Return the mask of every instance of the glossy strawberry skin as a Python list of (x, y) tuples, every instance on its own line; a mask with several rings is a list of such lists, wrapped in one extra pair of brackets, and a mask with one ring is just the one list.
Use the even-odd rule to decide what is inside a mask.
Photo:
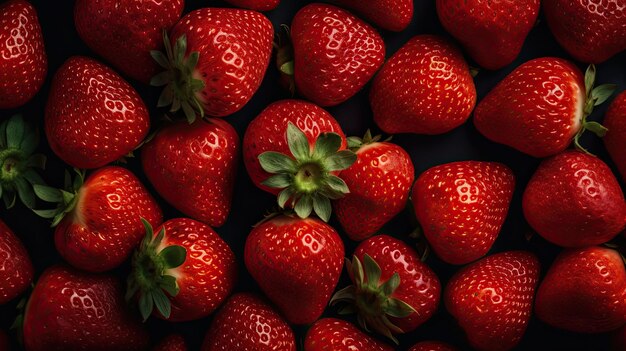
[(324, 318), (315, 322), (307, 332), (304, 343), (304, 351), (392, 351), (393, 348), (381, 342), (362, 332), (352, 324), (342, 320), (331, 318)]
[(616, 251), (603, 247), (595, 247), (565, 250), (557, 257), (540, 286), (537, 293), (535, 305), (535, 311), (538, 318), (550, 325), (563, 329), (581, 333), (599, 333), (615, 330), (626, 323), (626, 271), (621, 257)]
[[(610, 240), (621, 232), (626, 226), (626, 203), (616, 178), (606, 164), (596, 157), (577, 151), (570, 150), (543, 161), (527, 185), (523, 197), (523, 209), (526, 220), (543, 238), (555, 244), (566, 247), (581, 247), (601, 244)], [(559, 199), (557, 204), (554, 199)]]
[(424, 341), (416, 344), (409, 349), (409, 351), (456, 351), (457, 349), (450, 345), (446, 343), (437, 341)]
[(53, 266), (44, 271), (38, 281), (26, 307), (23, 327), (25, 350), (30, 351), (76, 351), (143, 350), (147, 349), (149, 336), (137, 316), (131, 312), (124, 300), (123, 284), (114, 277), (107, 275), (95, 275), (78, 271), (65, 266)]
[(148, 112), (140, 96), (122, 77), (106, 66), (90, 58), (76, 56), (68, 59), (55, 74), (46, 106), (45, 121), (45, 130), (50, 146), (57, 156), (70, 165), (77, 168), (98, 168), (121, 158), (135, 149), (148, 133), (150, 120)]
[(301, 219), (296, 217), (278, 216), (257, 225), (248, 236), (245, 246), (244, 258), (247, 269), (265, 294), (277, 307), (288, 322), (295, 324), (310, 324), (319, 318), (327, 305), (340, 277), (344, 258), (344, 246), (338, 234), (332, 227), (318, 219), (312, 218)]
[(446, 40), (432, 35), (419, 35), (410, 40), (386, 62), (373, 81), (369, 97), (376, 124), (388, 134), (403, 133), (430, 134), (443, 134), (463, 124), (469, 117), (476, 103), (476, 91), (468, 66), (459, 50)]
[(144, 172), (159, 194), (169, 203), (188, 216), (206, 223), (216, 228), (224, 224), (230, 211), (239, 156), (239, 138), (234, 128), (226, 122), (220, 119), (198, 120), (190, 125), (185, 121), (178, 121), (160, 131), (143, 149), (141, 157)]
[(167, 336), (152, 349), (152, 351), (187, 351), (188, 349), (184, 338), (179, 334), (172, 334)]
[(245, 293), (239, 293), (231, 297), (216, 315), (207, 333), (201, 351), (228, 351), (232, 350), (245, 351), (296, 351), (296, 344), (294, 334), (290, 327), (272, 307), (263, 300), (253, 294)]
[(447, 309), (455, 318), (466, 333), (471, 346), (480, 350), (507, 350), (512, 348), (521, 340), (531, 316), (534, 293), (539, 280), (539, 271), (540, 267), (538, 259), (532, 253), (521, 251), (510, 251), (489, 256), (458, 271), (450, 280), (445, 291), (445, 302)]
[(603, 123), (608, 130), (607, 135), (603, 138), (605, 145), (618, 169), (622, 177), (626, 182), (626, 92), (623, 92), (614, 99), (610, 106)]
[(335, 0), (334, 2), (345, 8), (350, 9), (377, 26), (387, 30), (398, 32), (406, 29), (413, 17), (413, 0), (371, 0), (366, 2), (358, 0)]
[(438, 257), (451, 264), (466, 264), (483, 256), (490, 250), (498, 235), (507, 215), (515, 185), (513, 172), (503, 164), (491, 162), (461, 161), (433, 167), (420, 175), (413, 187), (411, 199), (412, 199), (416, 216), (428, 241)]
[(26, 290), (33, 280), (34, 271), (33, 266), (27, 251), (19, 239), (5, 223), (0, 220), (0, 306), (12, 300)]
[(540, 0), (497, 1), (481, 0), (470, 1), (454, 0), (437, 0), (436, 5), (440, 21), (446, 30), (461, 42), (475, 61), (482, 67), (492, 70), (497, 70), (513, 62), (520, 52), (526, 37), (535, 24), (540, 8)]
[(47, 71), (47, 57), (44, 46), (42, 32), (35, 8), (28, 2), (24, 0), (9, 0), (0, 5), (0, 109), (6, 109), (15, 108), (23, 105), (34, 97), (43, 84)]
[(227, 0), (225, 1), (235, 6), (252, 10), (259, 11), (267, 11), (272, 10), (277, 7), (281, 0)]
[(521, 65), (499, 83), (478, 105), (474, 114), (474, 123), (479, 132), (492, 141), (503, 144), (535, 157), (546, 157), (564, 151), (580, 129), (586, 97), (584, 79), (583, 75), (575, 65), (563, 59), (547, 57), (531, 60)]

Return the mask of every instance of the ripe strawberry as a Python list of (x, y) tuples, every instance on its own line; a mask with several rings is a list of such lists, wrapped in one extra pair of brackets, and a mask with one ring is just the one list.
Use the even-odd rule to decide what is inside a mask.
[(373, 0), (365, 2), (357, 0), (335, 0), (334, 2), (343, 7), (353, 10), (358, 14), (383, 29), (397, 32), (402, 31), (407, 28), (413, 17), (413, 0)]
[(393, 348), (377, 340), (362, 332), (352, 324), (342, 320), (331, 318), (326, 318), (316, 321), (308, 331), (304, 343), (304, 351), (393, 351)]
[(363, 241), (356, 249), (352, 261), (347, 260), (346, 267), (353, 284), (336, 293), (331, 303), (342, 302), (351, 303), (343, 311), (356, 311), (359, 323), (364, 330), (371, 328), (398, 343), (393, 334), (400, 334), (413, 331), (431, 317), (438, 307), (441, 287), (437, 276), (427, 265), (422, 262), (415, 251), (402, 241), (386, 235), (379, 235)]
[(437, 255), (446, 262), (453, 264), (466, 264), (484, 256), (491, 248), (496, 239), (507, 216), (515, 185), (514, 173), (503, 164), (492, 162), (460, 161), (434, 167), (421, 174), (413, 187), (411, 196), (416, 216), (421, 225), (423, 233)]
[(83, 41), (95, 52), (109, 62), (116, 68), (125, 74), (144, 83), (148, 83), (153, 76), (158, 73), (158, 66), (151, 56), (150, 50), (163, 50), (163, 30), (169, 30), (179, 19), (184, 7), (184, 0), (157, 1), (135, 0), (121, 2), (114, 0), (77, 0), (74, 6), (74, 19), (77, 32)]
[(310, 324), (319, 318), (328, 302), (341, 274), (344, 252), (344, 246), (337, 232), (327, 224), (315, 218), (302, 219), (290, 216), (280, 215), (267, 220), (254, 228), (246, 240), (244, 258), (246, 267), (267, 297), (275, 304), (287, 321), (294, 324)]
[(557, 257), (540, 286), (537, 293), (535, 305), (535, 311), (539, 319), (555, 327), (581, 333), (601, 333), (617, 329), (626, 323), (626, 271), (621, 257), (616, 251), (603, 247), (595, 247), (565, 250)]
[(152, 351), (187, 351), (188, 349), (184, 338), (179, 334), (170, 334), (160, 341), (158, 345), (153, 348)]
[(0, 4), (0, 109), (16, 108), (23, 105), (34, 97), (43, 84), (47, 71), (47, 58), (41, 29), (35, 8), (26, 0), (10, 0)]
[(33, 267), (28, 253), (22, 243), (6, 224), (0, 220), (0, 305), (4, 304), (14, 299), (26, 290), (33, 280)]
[(44, 201), (58, 204), (56, 208), (47, 210), (33, 210), (43, 218), (53, 218), (52, 225), (56, 226), (55, 233), (55, 245), (61, 256), (74, 267), (91, 272), (102, 272), (115, 268), (128, 258), (143, 237), (144, 231), (140, 218), (146, 218), (152, 225), (160, 225), (163, 213), (156, 202), (134, 174), (123, 168), (110, 166), (96, 170), (85, 181), (83, 173), (79, 171), (72, 184), (70, 175), (66, 172), (65, 191), (37, 184), (34, 189), (37, 196)]
[(74, 56), (68, 59), (55, 74), (46, 108), (45, 119), (45, 130), (50, 146), (57, 156), (75, 168), (98, 168), (117, 160), (128, 154), (139, 145), (148, 133), (150, 120), (148, 112), (140, 96), (123, 78), (106, 66), (90, 58)]
[(450, 345), (446, 343), (437, 341), (424, 341), (416, 344), (411, 348), (410, 347), (409, 351), (456, 351), (457, 349)]
[(114, 276), (89, 274), (64, 266), (57, 265), (46, 269), (39, 279), (27, 304), (23, 321), (23, 338), (26, 351), (76, 351), (143, 350), (147, 348), (149, 335), (140, 322), (124, 302), (122, 284)]
[(220, 119), (202, 119), (190, 125), (185, 121), (179, 121), (163, 129), (148, 143), (143, 148), (141, 156), (144, 172), (158, 193), (168, 202), (186, 215), (216, 227), (223, 225), (230, 211), (239, 155), (239, 137), (231, 125)]
[(348, 236), (353, 240), (358, 241), (366, 239), (378, 231), (381, 227), (404, 209), (414, 178), (414, 168), (408, 153), (399, 146), (385, 141), (379, 143), (380, 135), (372, 138), (369, 129), (363, 139), (355, 137), (348, 138), (349, 147), (356, 152), (357, 160), (351, 167), (341, 172), (341, 177), (351, 191), (347, 194), (334, 202), (333, 207), (338, 219)]
[(492, 70), (496, 70), (508, 65), (517, 58), (528, 34), (535, 24), (540, 8), (540, 0), (497, 1), (479, 0), (470, 2), (457, 0), (437, 0), (436, 5), (439, 18), (445, 29), (453, 36), (460, 41), (473, 59), (482, 67)]
[(617, 236), (626, 226), (626, 202), (617, 180), (607, 165), (598, 158), (578, 151), (570, 150), (543, 161), (527, 185), (523, 197), (523, 207), (525, 218), (535, 231), (547, 240), (555, 244), (566, 247), (581, 247), (602, 244)]
[(235, 6), (257, 11), (267, 11), (272, 10), (278, 6), (280, 0), (227, 0), (225, 1)]
[(476, 91), (468, 66), (459, 50), (443, 38), (431, 35), (415, 36), (389, 59), (373, 81), (369, 97), (375, 121), (380, 128), (387, 133), (443, 134), (463, 124), (469, 117), (476, 103)]
[(190, 123), (195, 120), (196, 114), (223, 117), (238, 111), (249, 101), (260, 85), (268, 65), (272, 50), (272, 42), (274, 34), (271, 22), (263, 15), (255, 11), (225, 8), (203, 8), (188, 13), (171, 30), (171, 41), (165, 34), (165, 44), (166, 54), (156, 51), (152, 52), (153, 57), (166, 70), (153, 78), (151, 84), (157, 86), (165, 86), (157, 106), (171, 106), (172, 113), (182, 109)]
[(446, 287), (445, 296), (445, 303), (448, 310), (457, 320), (466, 333), (471, 346), (480, 350), (508, 350), (516, 346), (521, 339), (526, 329), (532, 310), (532, 302), (539, 277), (539, 261), (533, 254), (521, 251), (511, 251), (489, 256), (477, 262), (463, 268), (453, 276)]
[(617, 96), (611, 104), (604, 120), (604, 125), (608, 130), (604, 140), (605, 145), (623, 178), (626, 182), (626, 92), (623, 92)]
[(244, 351), (296, 351), (295, 337), (290, 327), (273, 308), (257, 296), (247, 293), (239, 293), (231, 297), (216, 315), (207, 333), (201, 351), (227, 351), (231, 350)]

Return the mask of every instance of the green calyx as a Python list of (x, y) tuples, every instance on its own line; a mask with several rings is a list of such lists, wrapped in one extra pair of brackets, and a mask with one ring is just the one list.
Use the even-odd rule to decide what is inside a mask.
[(40, 210), (33, 209), (33, 212), (43, 218), (52, 219), (51, 227), (54, 227), (59, 224), (62, 219), (75, 208), (79, 198), (78, 194), (84, 182), (85, 176), (85, 171), (74, 168), (76, 175), (73, 181), (69, 172), (65, 170), (64, 189), (59, 189), (39, 184), (33, 186), (34, 194), (40, 199), (44, 201), (57, 204), (56, 208)]
[(128, 301), (138, 294), (138, 300), (139, 310), (145, 322), (152, 313), (155, 306), (158, 312), (166, 319), (170, 317), (171, 311), (171, 303), (168, 296), (175, 297), (180, 291), (175, 277), (169, 274), (169, 270), (180, 266), (186, 261), (186, 249), (178, 245), (168, 246), (158, 251), (165, 235), (165, 231), (163, 227), (155, 237), (152, 226), (143, 218), (141, 219), (146, 231), (146, 235), (139, 248), (133, 255), (132, 264), (132, 272), (128, 278), (127, 285), (126, 300)]
[(331, 213), (331, 199), (339, 199), (349, 192), (347, 185), (342, 179), (332, 174), (332, 172), (347, 169), (356, 161), (356, 154), (349, 150), (340, 150), (342, 139), (337, 133), (320, 133), (312, 152), (306, 136), (300, 129), (290, 122), (287, 129), (287, 140), (292, 156), (270, 151), (259, 154), (259, 161), (262, 168), (273, 175), (261, 183), (272, 188), (283, 189), (278, 196), (278, 204), (283, 209), (288, 201), (295, 212), (300, 218), (306, 218), (314, 211), (322, 220), (329, 221)]
[(282, 76), (288, 84), (288, 88), (293, 96), (295, 93), (295, 81), (294, 76), (295, 72), (293, 47), (290, 34), (290, 30), (288, 26), (284, 24), (281, 25), (285, 33), (283, 36), (278, 35), (278, 44), (274, 45), (276, 49), (276, 65)]
[(182, 109), (189, 123), (194, 123), (198, 114), (202, 119), (204, 116), (204, 109), (198, 97), (198, 93), (205, 89), (205, 84), (203, 80), (195, 78), (194, 75), (199, 58), (199, 52), (193, 52), (186, 56), (187, 46), (186, 36), (184, 34), (176, 40), (173, 49), (166, 30), (163, 30), (163, 37), (166, 54), (155, 50), (151, 51), (151, 55), (156, 62), (166, 70), (153, 77), (150, 83), (154, 86), (165, 86), (158, 100), (158, 107), (171, 106), (170, 112), (176, 112)]
[[(348, 137), (347, 140), (348, 148), (351, 150), (356, 152), (357, 150), (366, 145), (372, 144), (378, 142), (382, 139), (381, 135), (372, 136), (371, 131), (368, 129), (363, 137), (364, 138), (356, 137), (357, 136)], [(391, 137), (388, 138), (383, 141), (390, 141)]]
[(349, 286), (337, 292), (331, 300), (330, 305), (342, 302), (349, 303), (338, 312), (342, 314), (357, 313), (357, 319), (361, 327), (367, 331), (371, 328), (398, 344), (397, 339), (393, 336), (404, 331), (392, 323), (388, 317), (405, 318), (417, 311), (413, 307), (401, 300), (392, 296), (400, 284), (400, 277), (396, 271), (387, 281), (381, 281), (382, 273), (380, 267), (373, 258), (366, 254), (363, 257), (363, 264), (355, 255), (352, 261), (346, 259), (346, 267), (354, 281), (354, 285)]

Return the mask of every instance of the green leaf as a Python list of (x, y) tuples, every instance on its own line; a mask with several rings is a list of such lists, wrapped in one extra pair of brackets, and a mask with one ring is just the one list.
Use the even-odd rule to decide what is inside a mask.
[(317, 216), (325, 222), (329, 221), (331, 215), (332, 209), (330, 200), (326, 197), (322, 196), (319, 194), (314, 194), (313, 197), (313, 209)]
[(163, 89), (160, 95), (157, 103), (157, 107), (163, 107), (168, 106), (172, 104), (174, 99), (174, 93), (173, 86), (174, 85), (170, 84), (168, 86)]
[(363, 142), (364, 141), (360, 138), (355, 136), (350, 136), (352, 137), (347, 137), (347, 142), (348, 148), (352, 149), (356, 149), (361, 147)]
[(282, 63), (280, 66), (280, 71), (285, 74), (291, 76), (293, 76), (295, 71), (294, 62), (295, 61), (289, 61)]
[(72, 185), (72, 181), (71, 176), (68, 170), (66, 169), (64, 173), (64, 189), (70, 189)]
[(33, 188), (35, 195), (40, 199), (47, 202), (54, 203), (61, 203), (63, 199), (62, 195), (61, 190), (51, 187), (43, 185), (35, 184)]
[(321, 160), (337, 152), (341, 146), (342, 140), (338, 134), (334, 133), (323, 133), (318, 136), (315, 144), (312, 158), (317, 160)]
[[(60, 191), (62, 198), (62, 202), (67, 205), (71, 204), (75, 198), (76, 197), (74, 193), (71, 193), (64, 190), (62, 190)], [(70, 207), (69, 205), (68, 208)]]
[(329, 156), (323, 160), (323, 166), (328, 172), (343, 170), (349, 168), (357, 159), (357, 155), (353, 151), (349, 150), (342, 150)]
[(350, 285), (340, 290), (335, 293), (330, 301), (329, 305), (334, 305), (340, 302), (347, 302), (351, 304), (353, 304), (355, 301), (357, 294), (356, 288), (354, 285)]
[(372, 257), (367, 254), (363, 255), (363, 267), (368, 286), (373, 287), (371, 288), (377, 289), (380, 285), (381, 271), (380, 267)]
[(16, 189), (18, 195), (22, 203), (27, 207), (31, 209), (35, 206), (36, 199), (35, 194), (31, 185), (23, 178), (16, 178), (14, 182)]
[(591, 94), (591, 98), (594, 99), (594, 106), (597, 106), (605, 102), (617, 89), (617, 85), (613, 84), (604, 84), (594, 88)]
[(302, 218), (306, 218), (309, 217), (313, 209), (312, 200), (311, 196), (307, 195), (303, 195), (296, 203), (294, 210), (298, 216), (298, 217)]
[(170, 68), (170, 65), (168, 59), (163, 52), (156, 50), (151, 50), (150, 53), (151, 57), (163, 68), (168, 69)]
[(21, 116), (22, 115), (13, 115), (9, 120), (6, 129), (7, 143), (7, 147), (14, 149), (19, 149), (22, 142), (25, 131), (25, 123)]
[(144, 322), (148, 319), (152, 312), (153, 308), (153, 300), (152, 295), (149, 291), (141, 294), (140, 295), (138, 306)]
[(178, 64), (183, 63), (187, 48), (187, 43), (186, 36), (187, 35), (183, 34), (176, 41), (174, 47), (174, 53), (173, 51), (175, 63)]
[(171, 316), (171, 304), (169, 299), (161, 289), (153, 289), (152, 292), (152, 296), (154, 300), (154, 303), (157, 309), (161, 314), (161, 315), (167, 319)]
[(176, 278), (170, 275), (163, 275), (159, 284), (159, 287), (167, 292), (170, 296), (174, 297), (178, 295), (179, 291), (179, 288), (176, 281)]
[(23, 138), (21, 144), (19, 148), (25, 156), (31, 155), (37, 148), (39, 143), (39, 136), (25, 121), (25, 127), (24, 125), (25, 130)]
[(141, 221), (144, 227), (145, 232), (146, 234), (146, 238), (148, 242), (152, 241), (153, 239), (154, 234), (153, 233), (153, 228), (152, 226), (145, 218), (141, 218)]
[(385, 309), (386, 314), (396, 318), (405, 318), (417, 311), (414, 308), (405, 302), (399, 299), (392, 298), (388, 300), (388, 304)]
[(272, 151), (262, 152), (258, 157), (261, 166), (266, 172), (271, 173), (296, 173), (296, 162), (290, 157), (281, 153), (276, 152)]
[(608, 131), (608, 129), (599, 123), (594, 121), (584, 122), (584, 128), (592, 132), (599, 137), (604, 137)]
[(54, 217), (51, 223), (51, 227), (56, 227), (64, 217), (66, 213), (63, 211), (59, 211)]
[(176, 245), (172, 245), (165, 248), (160, 252), (158, 256), (163, 259), (165, 263), (167, 268), (175, 268), (181, 266), (185, 262), (186, 258), (186, 249), (182, 246)]
[(293, 176), (289, 174), (277, 174), (270, 177), (262, 182), (260, 183), (268, 187), (281, 189), (289, 187), (292, 184), (293, 180)]
[(395, 291), (398, 287), (400, 283), (400, 278), (398, 273), (394, 271), (394, 274), (383, 284), (380, 287), (383, 293), (387, 296), (389, 296), (395, 292)]
[(27, 181), (33, 186), (37, 184), (43, 185), (45, 184), (43, 180), (39, 174), (32, 169), (27, 169), (22, 175), (23, 178)]
[(356, 255), (353, 255), (352, 266), (351, 268), (353, 276), (355, 280), (355, 283), (357, 287), (361, 287), (364, 285), (365, 279), (365, 275), (362, 264)]
[(59, 212), (59, 209), (54, 209), (38, 210), (32, 209), (32, 211), (40, 217), (48, 219), (54, 218)]
[(289, 122), (287, 130), (287, 139), (289, 148), (292, 154), (296, 160), (300, 161), (304, 161), (310, 159), (310, 146), (307, 138), (305, 134), (296, 126), (293, 123)]
[(196, 113), (194, 109), (189, 103), (188, 101), (182, 101), (181, 104), (184, 113), (186, 117), (186, 118), (190, 124), (194, 122), (196, 119)]
[[(341, 194), (345, 194), (349, 193), (349, 190), (347, 184), (340, 178), (336, 176), (332, 175), (330, 175), (325, 179), (326, 181), (326, 185), (334, 192)], [(331, 199), (333, 199), (332, 196)]]
[[(195, 51), (188, 56), (186, 64), (187, 68), (189, 71), (189, 73), (192, 73), (196, 67), (199, 60), (199, 52)], [(198, 81), (202, 83), (204, 83), (202, 81), (195, 79), (191, 81), (192, 85), (192, 90), (194, 87), (193, 88), (194, 81)]]
[(11, 192), (5, 191), (3, 193), (3, 200), (5, 204), (6, 209), (11, 209), (15, 204), (16, 200), (16, 196), (15, 192)]
[(592, 65), (589, 65), (586, 71), (584, 79), (585, 81), (586, 96), (590, 96), (595, 82), (596, 72), (596, 68), (594, 64), (590, 64)]
[[(171, 71), (164, 71), (152, 77), (150, 81), (150, 85), (157, 87), (164, 86), (173, 81), (173, 75)], [(160, 108), (163, 105), (159, 105)]]
[(278, 201), (278, 205), (282, 208), (285, 208), (285, 205), (287, 201), (293, 197), (295, 193), (295, 189), (292, 187), (287, 187), (279, 193), (277, 201)]
[(78, 191), (82, 186), (84, 182), (85, 172), (76, 168), (74, 168), (74, 170), (76, 174), (76, 176), (73, 181), (71, 190), (76, 191)]

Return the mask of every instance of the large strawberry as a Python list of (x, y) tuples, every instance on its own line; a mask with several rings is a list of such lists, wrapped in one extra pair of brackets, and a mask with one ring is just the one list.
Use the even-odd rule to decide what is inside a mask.
[(154, 199), (133, 173), (123, 168), (110, 166), (97, 170), (84, 180), (84, 173), (78, 171), (75, 180), (71, 182), (69, 173), (66, 173), (64, 190), (38, 185), (34, 189), (37, 196), (47, 202), (57, 203), (57, 208), (46, 210), (34, 210), (39, 216), (52, 219), (52, 225), (56, 227), (54, 236), (56, 248), (64, 259), (77, 268), (94, 272), (101, 272), (117, 267), (129, 257), (135, 247), (139, 244), (145, 232), (140, 218), (145, 218), (153, 225), (160, 225), (163, 213)]
[(216, 315), (207, 333), (201, 351), (226, 351), (230, 350), (245, 351), (296, 351), (296, 343), (294, 335), (290, 327), (272, 307), (255, 295), (247, 293), (241, 293), (232, 296)]
[(170, 334), (161, 340), (151, 351), (187, 351), (188, 349), (184, 338), (179, 334)]
[(460, 51), (445, 39), (431, 35), (419, 35), (410, 40), (385, 63), (373, 82), (369, 97), (375, 121), (380, 128), (387, 133), (443, 134), (463, 124), (469, 117), (476, 103), (476, 91), (469, 68)]
[(148, 334), (137, 316), (133, 314), (124, 301), (123, 286), (115, 277), (107, 275), (98, 275), (81, 272), (71, 268), (57, 265), (46, 269), (38, 280), (26, 306), (23, 322), (23, 340), (26, 351), (80, 351), (145, 350), (148, 345)]
[(32, 282), (34, 273), (33, 266), (27, 251), (21, 242), (18, 238), (5, 223), (0, 220), (0, 306), (15, 298), (27, 289)]
[(626, 324), (626, 271), (620, 254), (608, 248), (596, 246), (578, 249), (571, 249), (563, 251), (555, 260), (539, 288), (536, 296), (535, 309), (538, 318), (551, 325), (559, 328), (581, 333), (601, 333), (617, 329)]
[(227, 0), (225, 1), (235, 6), (249, 9), (257, 11), (267, 11), (272, 10), (278, 6), (280, 0)]
[(437, 309), (440, 297), (441, 285), (435, 273), (421, 261), (415, 250), (403, 242), (387, 235), (379, 235), (363, 241), (356, 249), (352, 261), (347, 261), (346, 266), (353, 284), (337, 292), (331, 302), (346, 302), (351, 303), (343, 311), (356, 310), (359, 324), (366, 330), (372, 329), (398, 343), (393, 334), (400, 334), (413, 331), (431, 317)]
[(83, 41), (95, 52), (109, 62), (123, 73), (144, 83), (148, 83), (153, 76), (158, 73), (158, 66), (151, 56), (150, 51), (163, 49), (163, 30), (169, 30), (179, 19), (184, 7), (184, 0), (173, 0), (163, 1), (141, 0), (120, 1), (116, 0), (77, 0), (74, 7), (74, 19), (77, 32)]
[(463, 44), (471, 57), (482, 67), (492, 70), (499, 69), (513, 62), (520, 52), (526, 37), (535, 24), (540, 8), (540, 0), (493, 1), (487, 0), (466, 1), (456, 0), (437, 0), (436, 3), (438, 16), (442, 24), (447, 31)]
[(197, 114), (221, 117), (229, 115), (239, 110), (249, 101), (260, 85), (268, 65), (272, 50), (273, 26), (265, 16), (255, 11), (225, 8), (203, 8), (188, 13), (171, 29), (171, 41), (165, 34), (165, 48), (166, 54), (156, 51), (152, 53), (157, 62), (166, 70), (153, 78), (150, 84), (165, 87), (159, 99), (158, 106), (171, 106), (172, 113), (182, 109), (189, 121), (195, 120)]
[(446, 343), (438, 341), (424, 341), (416, 344), (409, 349), (409, 351), (456, 351), (457, 349), (450, 345)]
[(245, 265), (264, 293), (278, 308), (287, 321), (296, 324), (310, 324), (319, 318), (328, 302), (341, 274), (344, 254), (344, 246), (337, 232), (330, 226), (315, 218), (302, 219), (294, 216), (279, 215), (265, 221), (254, 228), (247, 238), (244, 255)]
[(387, 30), (399, 32), (407, 28), (413, 17), (414, 7), (413, 0), (371, 0), (366, 2), (359, 0), (335, 0), (334, 2), (345, 8), (351, 9), (365, 18), (369, 21), (382, 28)]
[(202, 119), (190, 125), (185, 121), (178, 121), (158, 132), (154, 138), (142, 148), (141, 160), (144, 172), (158, 193), (177, 209), (189, 216), (215, 227), (221, 226), (226, 220), (230, 211), (239, 154), (239, 138), (233, 127), (222, 119)]
[(362, 332), (352, 324), (342, 320), (331, 318), (317, 320), (307, 332), (304, 343), (304, 351), (393, 351), (393, 348), (377, 340)]
[(40, 89), (43, 84), (47, 71), (47, 61), (41, 29), (35, 8), (26, 0), (9, 0), (0, 5), (0, 109), (16, 108), (31, 100)]
[(605, 145), (623, 178), (626, 182), (626, 92), (623, 92), (615, 98), (611, 104), (604, 120), (604, 125), (608, 130), (605, 137), (603, 138)]
[(607, 165), (597, 157), (577, 151), (571, 150), (557, 155), (542, 162), (525, 189), (523, 197), (523, 207), (525, 218), (535, 231), (548, 241), (564, 247), (581, 247), (601, 244), (610, 240), (626, 228), (626, 202), (617, 180)]
[(539, 261), (533, 254), (522, 251), (510, 251), (490, 256), (463, 268), (452, 277), (445, 290), (445, 303), (448, 310), (457, 320), (459, 324), (464, 330), (472, 347), (481, 350), (509, 350), (519, 343), (525, 331), (531, 316), (534, 293), (539, 280)]
[(139, 145), (148, 133), (150, 120), (148, 112), (140, 96), (122, 77), (106, 66), (94, 60), (84, 57), (75, 56), (68, 59), (59, 69), (55, 75), (47, 103), (45, 117), (45, 130), (50, 146), (57, 156), (70, 165), (79, 168), (98, 168), (117, 160), (128, 154)]
[(483, 256), (490, 250), (498, 235), (507, 215), (515, 185), (513, 172), (505, 165), (493, 162), (461, 161), (433, 167), (420, 175), (413, 187), (411, 198), (413, 203), (416, 217), (421, 225), (423, 233), (437, 255), (443, 260), (452, 264), (466, 264)]
[(404, 209), (414, 178), (414, 168), (409, 154), (399, 146), (385, 141), (379, 142), (380, 136), (372, 137), (368, 129), (363, 139), (352, 137), (348, 138), (349, 147), (356, 152), (357, 158), (356, 162), (349, 168), (341, 172), (341, 176), (351, 192), (333, 202), (333, 207), (337, 217), (347, 235), (353, 240), (359, 241), (368, 238)]

